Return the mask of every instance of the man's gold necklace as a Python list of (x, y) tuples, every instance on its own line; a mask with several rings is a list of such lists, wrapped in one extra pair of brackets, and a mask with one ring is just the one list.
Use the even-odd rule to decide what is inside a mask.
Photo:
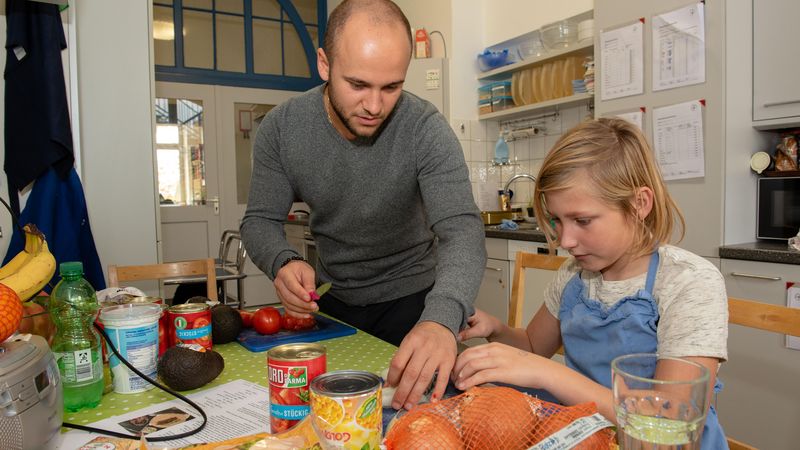
[(324, 109), (326, 113), (327, 118), (330, 124), (335, 128), (336, 128), (333, 122), (332, 117), (330, 113), (330, 102), (329, 95), (327, 89), (326, 89), (324, 93)]

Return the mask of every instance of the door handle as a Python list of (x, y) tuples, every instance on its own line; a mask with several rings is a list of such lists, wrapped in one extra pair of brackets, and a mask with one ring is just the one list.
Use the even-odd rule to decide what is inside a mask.
[(496, 268), (487, 266), (487, 267), (484, 268), (487, 270), (491, 270), (500, 272), (503, 270), (500, 268)]
[(740, 277), (758, 279), (774, 281), (780, 281), (782, 277), (777, 277), (762, 275), (743, 273), (736, 272), (732, 272), (729, 274), (735, 277)]
[(219, 203), (220, 201), (218, 196), (213, 196), (215, 197), (209, 197), (208, 202), (213, 204), (214, 211), (214, 215), (219, 215)]
[(795, 99), (791, 100), (787, 100), (783, 101), (773, 102), (763, 103), (763, 107), (767, 108), (770, 107), (781, 106), (793, 104), (800, 103), (800, 99)]

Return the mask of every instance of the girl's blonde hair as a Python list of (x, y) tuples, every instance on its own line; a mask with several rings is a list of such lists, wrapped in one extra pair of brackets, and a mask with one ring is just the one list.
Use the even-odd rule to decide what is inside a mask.
[[(679, 221), (680, 233), (678, 241), (682, 240), (685, 232), (685, 220), (679, 208), (668, 192), (654, 158), (653, 152), (645, 137), (638, 127), (625, 120), (614, 118), (600, 118), (581, 123), (563, 135), (545, 157), (536, 181), (533, 201), (536, 218), (544, 231), (551, 249), (558, 245), (555, 231), (551, 223), (545, 197), (546, 193), (567, 189), (582, 183), (586, 177), (592, 182), (597, 198), (630, 217), (636, 225), (633, 245), (630, 252), (636, 257), (648, 254), (658, 245), (670, 242), (675, 222)], [(641, 187), (649, 187), (653, 192), (653, 209), (643, 220), (638, 217), (635, 201), (636, 194)], [(581, 169), (585, 169), (580, 179), (574, 175)]]

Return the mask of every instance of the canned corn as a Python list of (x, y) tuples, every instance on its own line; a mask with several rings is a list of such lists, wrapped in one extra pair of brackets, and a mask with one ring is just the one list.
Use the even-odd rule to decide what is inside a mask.
[(312, 423), (325, 449), (379, 449), (382, 433), (382, 403), (381, 398), (382, 380), (376, 375), (370, 372), (347, 370), (327, 373), (316, 378), (311, 385), (311, 403)]

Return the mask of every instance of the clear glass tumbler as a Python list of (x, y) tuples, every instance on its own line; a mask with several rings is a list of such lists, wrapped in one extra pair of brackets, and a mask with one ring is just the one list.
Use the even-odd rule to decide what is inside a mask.
[(612, 362), (612, 385), (616, 415), (618, 422), (618, 439), (623, 450), (635, 449), (679, 449), (684, 450), (699, 449), (708, 406), (709, 370), (705, 367), (688, 359), (661, 356), (657, 354), (633, 354), (617, 357)]

